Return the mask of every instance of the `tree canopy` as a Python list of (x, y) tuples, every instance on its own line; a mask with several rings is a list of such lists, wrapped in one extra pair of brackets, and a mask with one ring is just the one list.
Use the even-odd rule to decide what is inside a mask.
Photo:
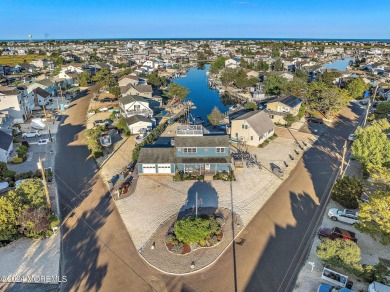
[(174, 99), (178, 99), (182, 100), (186, 98), (186, 97), (190, 92), (188, 88), (178, 85), (180, 84), (173, 83), (171, 83), (168, 85), (167, 96)]
[(224, 118), (224, 116), (219, 109), (215, 106), (212, 111), (207, 117), (211, 125), (216, 126), (220, 124), (220, 123)]
[(354, 78), (347, 83), (346, 88), (350, 95), (353, 99), (358, 99), (363, 97), (363, 93), (369, 88), (369, 85), (366, 85), (362, 79), (360, 78)]
[(267, 77), (266, 78), (264, 82), (264, 89), (267, 94), (274, 95), (278, 95), (284, 92), (286, 88), (288, 81), (286, 78), (272, 74)]
[(358, 202), (362, 194), (363, 190), (363, 182), (357, 178), (348, 176), (345, 176), (337, 180), (332, 190), (331, 196), (333, 200), (337, 202), (341, 205), (346, 208), (355, 209), (358, 207)]
[(217, 72), (218, 74), (220, 70), (224, 68), (225, 64), (226, 58), (221, 56), (219, 56), (211, 63), (210, 68), (210, 72), (216, 74)]
[(155, 86), (161, 86), (166, 84), (166, 81), (164, 77), (160, 77), (156, 72), (154, 72), (149, 75), (148, 76), (148, 83)]
[(390, 244), (390, 191), (376, 191), (369, 199), (368, 203), (361, 203), (359, 211), (359, 220), (360, 222), (357, 227), (360, 231), (365, 232), (369, 234), (375, 238), (379, 238), (382, 244)]

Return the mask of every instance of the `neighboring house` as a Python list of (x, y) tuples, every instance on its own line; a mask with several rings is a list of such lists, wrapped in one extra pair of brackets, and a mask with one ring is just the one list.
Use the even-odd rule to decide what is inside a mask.
[(15, 69), (17, 72), (24, 71), (31, 73), (34, 73), (36, 71), (36, 67), (34, 65), (26, 63), (21, 63), (23, 64), (19, 64), (15, 66)]
[(381, 90), (378, 90), (380, 96), (388, 101), (390, 101), (390, 88), (381, 88)]
[(149, 117), (153, 115), (153, 111), (150, 109), (148, 101), (147, 101), (141, 96), (137, 96), (127, 95), (119, 99), (119, 105), (121, 114), (126, 118), (128, 118), (135, 115), (142, 115), (146, 117)]
[(49, 99), (51, 96), (51, 94), (45, 90), (40, 87), (38, 87), (33, 90), (34, 96), (34, 105), (37, 106), (42, 106), (47, 104), (48, 102), (49, 104)]
[(0, 162), (4, 162), (7, 163), (8, 159), (10, 156), (13, 150), (13, 139), (12, 135), (6, 133), (0, 130)]
[(238, 68), (240, 65), (240, 59), (238, 58), (232, 58), (225, 61), (225, 67), (228, 68)]
[(52, 66), (53, 65), (53, 61), (50, 61), (46, 59), (37, 59), (39, 60), (34, 60), (30, 62), (30, 64), (35, 66), (37, 68), (44, 69), (42, 68), (48, 67), (48, 68)]
[(14, 123), (23, 123), (27, 117), (26, 115), (27, 113), (23, 103), (22, 97), (19, 91), (15, 89), (9, 88), (5, 89), (0, 89), (0, 112), (6, 112), (8, 116), (10, 116), (14, 121)]
[(152, 121), (148, 118), (142, 115), (134, 115), (126, 119), (126, 122), (130, 131), (131, 134), (136, 134), (140, 133), (140, 130), (143, 129), (150, 129), (154, 126), (153, 125)]
[(63, 79), (67, 85), (73, 85), (77, 79), (77, 74), (76, 74), (71, 71), (66, 70), (62, 69), (58, 75), (56, 77), (60, 79)]
[(164, 174), (174, 175), (176, 170), (195, 175), (213, 175), (219, 172), (229, 172), (231, 167), (231, 162), (229, 151), (229, 137), (226, 135), (211, 135), (209, 136), (181, 136), (175, 137), (174, 146), (162, 145), (147, 145), (140, 150), (138, 161), (138, 172), (140, 175), (149, 174)]
[(275, 126), (271, 119), (265, 111), (253, 111), (246, 113), (231, 121), (231, 140), (238, 142), (244, 142), (248, 145), (256, 147), (274, 134)]
[(135, 86), (131, 86), (127, 92), (125, 93), (128, 94), (138, 96), (138, 95), (146, 97), (151, 98), (153, 93), (152, 86), (150, 85), (139, 85)]
[(302, 100), (296, 96), (290, 95), (291, 96), (277, 98), (267, 103), (267, 105), (266, 110), (270, 117), (274, 123), (282, 124), (286, 124), (285, 117), (289, 114), (290, 114), (294, 116), (297, 116), (302, 103)]
[(118, 83), (119, 87), (123, 87), (127, 86), (131, 84), (131, 85), (136, 86), (138, 85), (139, 81), (138, 77), (134, 76), (126, 75), (119, 78)]

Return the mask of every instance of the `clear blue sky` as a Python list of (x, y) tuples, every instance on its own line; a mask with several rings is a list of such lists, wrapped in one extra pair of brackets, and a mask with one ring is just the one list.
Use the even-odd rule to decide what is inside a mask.
[(209, 0), (176, 1), (168, 0), (23, 0), (0, 0), (1, 14), (0, 39), (27, 39), (27, 35), (31, 34), (36, 39), (87, 38), (136, 38), (225, 37), (292, 38), (381, 38), (390, 39), (390, 0), (242, 0), (235, 1)]

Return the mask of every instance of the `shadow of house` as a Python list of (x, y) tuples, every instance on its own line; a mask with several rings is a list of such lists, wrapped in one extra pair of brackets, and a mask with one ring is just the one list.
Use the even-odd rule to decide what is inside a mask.
[(196, 206), (198, 206), (198, 214), (206, 215), (210, 215), (215, 213), (218, 208), (218, 194), (214, 187), (213, 188), (210, 182), (201, 181), (197, 181), (192, 185), (188, 191), (187, 197), (186, 204), (182, 206), (179, 212), (178, 216), (178, 220), (188, 216), (195, 215), (196, 213)]

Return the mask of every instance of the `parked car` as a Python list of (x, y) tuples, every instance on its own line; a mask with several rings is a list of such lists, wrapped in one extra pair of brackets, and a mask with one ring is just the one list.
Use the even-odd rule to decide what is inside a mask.
[(105, 121), (101, 120), (95, 120), (94, 122), (94, 126), (104, 126), (102, 127), (106, 126), (106, 125)]
[(110, 119), (105, 119), (104, 122), (106, 125), (110, 125), (114, 122)]
[(336, 239), (346, 239), (351, 240), (355, 242), (357, 242), (357, 240), (354, 232), (349, 231), (338, 227), (333, 227), (335, 228), (320, 228), (318, 231), (318, 236), (320, 239), (324, 238), (328, 238), (333, 240)]
[(102, 103), (108, 102), (111, 102), (111, 98), (107, 97), (104, 98), (99, 101)]
[(328, 217), (334, 221), (338, 221), (350, 224), (355, 224), (357, 221), (358, 223), (358, 212), (351, 210), (347, 210), (349, 209), (342, 210), (335, 208), (331, 208), (328, 213)]
[(37, 130), (32, 131), (26, 132), (22, 134), (22, 138), (28, 138), (37, 137), (41, 136), (41, 133)]
[(360, 104), (364, 106), (367, 105), (368, 105), (369, 101), (370, 100), (363, 100), (359, 102)]
[(135, 161), (131, 161), (133, 162), (130, 162), (126, 169), (130, 172), (133, 172), (136, 164)]
[(306, 119), (308, 123), (309, 122), (314, 123), (323, 124), (323, 119), (320, 118), (310, 117)]
[(119, 101), (118, 100), (118, 98), (111, 98), (111, 102)]

